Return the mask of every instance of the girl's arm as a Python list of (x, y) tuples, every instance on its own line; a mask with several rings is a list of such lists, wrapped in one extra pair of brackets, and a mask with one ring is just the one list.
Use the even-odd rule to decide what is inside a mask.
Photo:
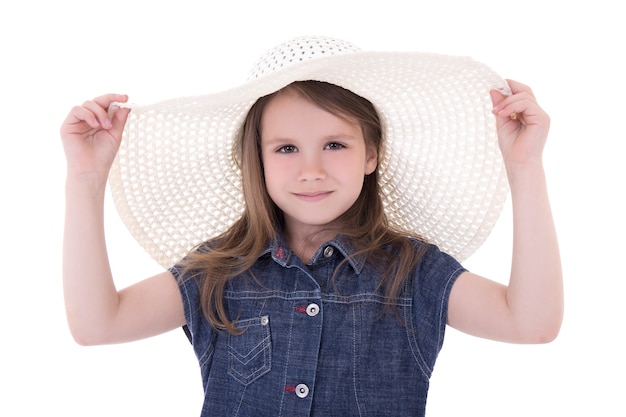
[(127, 97), (111, 94), (94, 99), (72, 109), (61, 127), (61, 135), (67, 162), (66, 193), (66, 207), (63, 252), (63, 282), (66, 311), (70, 331), (77, 342), (86, 345), (123, 342), (151, 336), (185, 324), (182, 302), (176, 281), (169, 272), (165, 272), (118, 292), (114, 284), (109, 264), (106, 246), (103, 219), (105, 189), (109, 171), (120, 143), (122, 132), (129, 110), (119, 108), (110, 119), (107, 110), (113, 101), (127, 101)]
[(461, 275), (453, 287), (450, 298), (448, 323), (459, 330), (481, 337), (516, 343), (542, 343), (552, 341), (559, 332), (563, 314), (563, 284), (559, 249), (549, 201), (545, 175), (542, 162), (542, 155), (549, 128), (549, 117), (538, 105), (530, 88), (520, 83), (509, 80), (513, 95), (506, 97), (496, 92), (492, 92), (500, 144), (506, 167), (510, 185), (513, 211), (513, 249), (511, 273), (508, 287), (467, 272)]

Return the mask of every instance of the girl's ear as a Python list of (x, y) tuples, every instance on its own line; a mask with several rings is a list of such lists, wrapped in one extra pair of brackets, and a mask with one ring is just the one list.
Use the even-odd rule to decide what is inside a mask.
[(378, 160), (378, 154), (374, 146), (367, 146), (366, 152), (365, 169), (365, 175), (369, 175), (369, 174), (373, 173), (377, 166)]

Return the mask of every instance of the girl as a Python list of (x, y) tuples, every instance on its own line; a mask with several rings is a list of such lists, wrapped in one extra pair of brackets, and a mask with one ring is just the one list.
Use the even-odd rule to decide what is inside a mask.
[[(85, 345), (126, 342), (151, 336), (184, 326), (199, 361), (205, 392), (202, 415), (285, 416), (424, 415), (430, 377), (447, 324), (471, 335), (515, 343), (545, 343), (557, 337), (562, 317), (562, 282), (558, 248), (541, 159), (550, 121), (527, 86), (508, 80), (511, 94), (503, 94), (495, 84), (489, 96), (513, 201), (514, 253), (508, 287), (465, 270), (449, 252), (461, 259), (478, 246), (469, 231), (459, 240), (447, 231), (458, 230), (457, 209), (430, 215), (427, 204), (416, 216), (412, 203), (431, 193), (466, 190), (462, 204), (472, 206), (472, 199), (498, 200), (472, 192), (472, 181), (498, 184), (497, 175), (488, 180), (485, 165), (459, 158), (432, 159), (449, 171), (460, 171), (470, 179), (426, 184), (427, 192), (406, 193), (400, 188), (412, 182), (425, 183), (428, 173), (409, 164), (393, 172), (393, 154), (407, 154), (412, 160), (435, 157), (415, 155), (405, 135), (398, 134), (403, 122), (419, 113), (418, 96), (406, 76), (440, 77), (440, 67), (423, 76), (414, 62), (441, 59), (449, 67), (449, 59), (411, 54), (411, 63), (399, 61), (391, 69), (408, 74), (397, 79), (403, 90), (395, 90), (390, 76), (364, 76), (378, 61), (336, 41), (316, 38), (289, 42), (263, 66), (303, 45), (326, 48), (301, 62), (286, 62), (255, 77), (245, 87), (255, 100), (233, 98), (242, 91), (183, 102), (182, 121), (162, 123), (151, 140), (137, 146), (150, 121), (159, 119), (159, 108), (128, 109), (125, 95), (108, 94), (74, 107), (60, 128), (68, 164), (64, 250), (64, 292), (69, 325), (76, 342)], [(111, 275), (104, 238), (103, 211), (104, 188), (111, 172), (112, 190), (121, 214), (142, 245), (168, 270), (118, 292)], [(211, 235), (171, 267), (181, 235), (160, 218), (180, 220), (192, 209), (230, 225)], [(217, 140), (218, 148), (234, 149), (236, 164), (213, 153), (189, 151), (182, 144), (194, 129), (204, 132), (203, 141)], [(220, 210), (183, 201), (214, 196), (215, 191), (185, 192), (180, 183), (200, 183), (179, 178), (182, 174), (206, 178), (206, 187), (220, 187)], [(357, 78), (380, 82), (389, 102), (400, 103), (394, 112), (381, 95), (352, 81)], [(449, 90), (440, 95), (450, 103), (449, 111), (471, 111), (475, 98), (459, 104)], [(168, 164), (147, 174), (132, 164), (149, 158), (156, 153), (152, 162), (165, 159)], [(236, 167), (240, 168), (242, 208), (231, 208), (241, 200), (227, 197), (239, 182)], [(421, 149), (426, 149), (425, 124), (412, 123), (411, 134), (422, 137)], [(153, 190), (166, 188), (166, 175), (176, 187), (176, 192), (151, 198)], [(229, 136), (198, 125), (212, 116)], [(484, 225), (491, 209), (461, 223)], [(159, 222), (166, 239), (154, 238), (157, 229), (139, 229)], [(145, 207), (157, 205), (160, 216), (155, 222)], [(193, 164), (195, 154), (202, 161), (211, 156), (211, 166)], [(475, 63), (452, 60), (463, 70)], [(350, 76), (338, 75), (337, 68), (351, 68)], [(143, 187), (127, 182), (139, 177), (146, 181)], [(479, 152), (469, 152), (465, 159), (484, 158)], [(152, 150), (152, 146), (173, 147), (169, 152)], [(167, 110), (181, 100), (160, 106)], [(452, 116), (446, 129), (454, 130)], [(400, 108), (409, 109), (396, 118)]]

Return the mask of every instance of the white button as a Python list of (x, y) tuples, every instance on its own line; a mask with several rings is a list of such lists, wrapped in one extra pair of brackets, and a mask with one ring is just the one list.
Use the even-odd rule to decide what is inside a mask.
[(327, 258), (331, 257), (333, 255), (334, 251), (333, 247), (329, 246), (328, 246), (324, 249), (323, 256)]
[(295, 391), (296, 395), (300, 398), (304, 398), (308, 396), (309, 393), (309, 389), (307, 385), (303, 384), (299, 384), (298, 386), (297, 384)]
[(317, 315), (319, 313), (320, 309), (318, 305), (314, 303), (312, 303), (308, 305), (306, 309), (306, 312), (308, 316), (313, 317)]
[(262, 316), (260, 320), (260, 324), (263, 326), (265, 326), (269, 324), (269, 317), (267, 316)]

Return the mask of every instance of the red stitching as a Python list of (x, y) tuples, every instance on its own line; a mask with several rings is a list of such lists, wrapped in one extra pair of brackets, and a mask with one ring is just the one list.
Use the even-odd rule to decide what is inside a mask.
[(303, 306), (299, 306), (295, 308), (295, 312), (296, 311), (300, 313), (306, 313), (307, 311), (307, 307)]
[(288, 392), (290, 392), (295, 393), (296, 391), (296, 386), (285, 386), (284, 390)]

